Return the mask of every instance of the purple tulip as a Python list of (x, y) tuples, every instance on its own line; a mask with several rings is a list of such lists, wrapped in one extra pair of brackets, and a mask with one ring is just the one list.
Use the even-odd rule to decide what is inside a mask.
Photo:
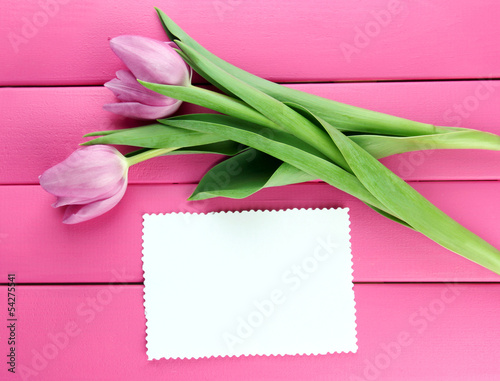
[(117, 77), (106, 83), (105, 87), (111, 90), (121, 102), (104, 105), (104, 109), (123, 116), (139, 119), (156, 119), (163, 118), (172, 114), (177, 110), (182, 102), (157, 93), (144, 87), (138, 83), (137, 79), (149, 82), (172, 85), (185, 86), (190, 85), (191, 75), (190, 69), (171, 45), (172, 43), (163, 42), (141, 36), (125, 35), (114, 38), (109, 42), (114, 53), (125, 63), (129, 70), (121, 70), (116, 73)]
[(122, 199), (127, 187), (128, 164), (125, 157), (113, 147), (102, 145), (95, 145), (81, 148), (72, 153), (67, 159), (44, 172), (39, 178), (40, 184), (46, 191), (56, 196), (58, 200), (51, 206), (56, 207), (66, 206), (63, 222), (67, 224), (73, 224), (89, 220), (110, 210)]

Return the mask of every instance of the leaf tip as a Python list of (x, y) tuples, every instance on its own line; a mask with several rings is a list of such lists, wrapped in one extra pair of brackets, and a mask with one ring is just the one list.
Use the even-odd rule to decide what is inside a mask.
[(194, 201), (198, 200), (197, 196), (200, 194), (195, 191), (187, 198), (187, 201)]
[(215, 197), (209, 193), (207, 193), (203, 191), (199, 191), (195, 190), (187, 199), (187, 201), (199, 201), (212, 198)]

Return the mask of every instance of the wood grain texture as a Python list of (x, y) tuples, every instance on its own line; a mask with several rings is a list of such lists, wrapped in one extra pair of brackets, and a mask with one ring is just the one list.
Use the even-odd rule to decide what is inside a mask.
[[(104, 284), (92, 286), (18, 286), (17, 369), (15, 377), (3, 377), (14, 380), (88, 381), (95, 380), (270, 380), (392, 380), (396, 381), (447, 380), (465, 381), (476, 380), (495, 380), (500, 371), (497, 355), (500, 350), (498, 321), (500, 284), (355, 284), (354, 289), (356, 295), (358, 352), (315, 356), (257, 356), (234, 358), (213, 358), (194, 360), (164, 360), (147, 361), (145, 349), (145, 320), (141, 285)], [(2, 353), (7, 353), (6, 341), (2, 340), (0, 346)], [(5, 309), (1, 308), (0, 316), (5, 322)], [(5, 295), (5, 285), (0, 290)], [(2, 336), (7, 332), (2, 326)]]
[[(141, 255), (142, 245), (142, 214), (147, 213), (205, 213), (215, 211), (267, 210), (300, 208), (349, 207), (350, 211), (354, 277), (357, 282), (412, 281), (500, 281), (499, 276), (439, 246), (425, 237), (380, 216), (354, 198), (323, 183), (311, 183), (264, 190), (246, 199), (238, 200), (219, 198), (202, 201), (185, 201), (196, 186), (167, 184), (135, 185), (130, 186), (121, 202), (107, 214), (88, 222), (76, 225), (65, 225), (61, 223), (63, 211), (50, 208), (54, 198), (37, 186), (0, 186), (0, 236), (2, 249), (0, 268), (17, 273), (19, 282), (108, 282), (112, 269), (124, 269), (127, 282), (141, 282), (143, 278)], [(500, 223), (499, 182), (421, 182), (409, 183), (439, 208), (496, 247), (500, 247), (498, 228)]]
[[(102, 110), (102, 104), (116, 101), (111, 92), (102, 87), (59, 87), (55, 88), (0, 88), (0, 102), (5, 106), (2, 111), (2, 140), (0, 144), (0, 162), (10, 163), (0, 168), (0, 184), (36, 184), (39, 174), (64, 159), (85, 140), (82, 136), (87, 132), (122, 128), (141, 125), (139, 121), (131, 121)], [(290, 85), (301, 90), (346, 103), (436, 125), (453, 125), (500, 133), (500, 107), (500, 81), (451, 81), (447, 82), (326, 84), (312, 84)], [(397, 155), (382, 161), (398, 175), (408, 180), (489, 180), (500, 179), (500, 151), (452, 150), (435, 150)], [(211, 166), (223, 158), (215, 155), (197, 155), (177, 156), (154, 159), (131, 168), (130, 183), (196, 183)], [(202, 112), (201, 108), (186, 103), (180, 110), (185, 113)], [(477, 101), (472, 108), (467, 106), (471, 99)]]
[(232, 63), (256, 74), (276, 81), (297, 82), (351, 80), (476, 78), (499, 77), (500, 70), (497, 64), (500, 58), (496, 38), (500, 33), (500, 26), (497, 20), (500, 4), (494, 0), (473, 1), (463, 0), (440, 2), (393, 0), (330, 1), (326, 0), (303, 1), (291, 0), (283, 4), (274, 1), (206, 0), (147, 0), (143, 1), (125, 0), (120, 2), (93, 0), (83, 2), (66, 0), (5, 0), (0, 3), (0, 51), (4, 53), (0, 74), (0, 85), (64, 85), (101, 84), (110, 79), (121, 65), (108, 46), (108, 39), (123, 34), (138, 34), (159, 39), (166, 39), (152, 6), (160, 7), (197, 40), (218, 55)]

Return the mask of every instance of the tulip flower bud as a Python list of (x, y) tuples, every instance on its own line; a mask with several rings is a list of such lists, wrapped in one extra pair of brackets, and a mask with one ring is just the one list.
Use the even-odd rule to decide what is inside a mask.
[(159, 119), (173, 114), (179, 107), (182, 102), (154, 92), (137, 83), (137, 79), (149, 82), (172, 85), (186, 86), (190, 84), (191, 73), (189, 68), (180, 56), (169, 43), (139, 36), (124, 35), (114, 38), (109, 42), (114, 53), (125, 63), (129, 70), (121, 70), (117, 72), (117, 78), (113, 79), (104, 85), (122, 102), (104, 105), (104, 109), (128, 117), (139, 119)]
[(39, 178), (40, 184), (46, 191), (56, 196), (58, 200), (51, 206), (56, 207), (67, 206), (63, 220), (67, 224), (73, 224), (89, 220), (110, 210), (122, 199), (127, 187), (128, 164), (126, 158), (113, 147), (102, 145), (95, 145), (81, 148), (72, 153), (67, 159), (44, 172)]

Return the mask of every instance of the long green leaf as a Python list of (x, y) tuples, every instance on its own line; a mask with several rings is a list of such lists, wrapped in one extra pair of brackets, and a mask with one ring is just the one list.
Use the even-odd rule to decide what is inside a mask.
[[(253, 147), (260, 151), (267, 153), (298, 168), (316, 178), (320, 178), (329, 184), (358, 198), (374, 210), (388, 218), (405, 226), (411, 228), (408, 224), (382, 205), (368, 192), (362, 187), (356, 178), (336, 165), (309, 152), (311, 148), (287, 133), (281, 133), (271, 136), (267, 135), (263, 130), (256, 132), (255, 126), (224, 115), (202, 114), (192, 115), (164, 119), (163, 122), (186, 128), (197, 130), (212, 131), (231, 139)], [(232, 182), (234, 187), (232, 194), (238, 196), (240, 183), (236, 182)], [(210, 192), (219, 185), (212, 181), (211, 186), (204, 192)], [(253, 185), (246, 184), (242, 192), (250, 192)], [(201, 195), (199, 199), (205, 198)], [(262, 181), (263, 177), (258, 180)]]
[[(500, 150), (500, 140), (497, 135), (475, 130), (455, 127), (439, 127), (365, 109), (345, 104), (283, 86), (263, 79), (245, 71), (221, 59), (207, 50), (193, 39), (162, 11), (156, 8), (163, 27), (170, 39), (178, 39), (221, 68), (228, 73), (283, 102), (289, 101), (300, 104), (335, 127), (340, 130), (360, 132), (374, 134), (402, 136), (435, 135), (454, 131), (473, 132), (464, 142), (465, 135), (448, 135), (451, 144), (449, 148), (482, 149)], [(201, 71), (202, 76), (224, 91), (228, 91), (220, 83), (209, 77), (207, 73)], [(453, 143), (453, 139), (459, 139), (457, 143)]]
[(199, 74), (209, 82), (209, 83), (216, 84), (215, 86), (224, 93), (232, 97), (236, 98), (232, 92), (231, 92), (223, 86), (219, 84), (215, 81), (206, 73), (191, 60), (182, 50), (178, 49), (176, 49), (177, 52), (192, 69)]
[(422, 150), (445, 149), (477, 149), (500, 150), (500, 136), (472, 130), (466, 130), (462, 131), (454, 131), (440, 134), (403, 137), (397, 137), (374, 135), (353, 135), (348, 137), (376, 158), (381, 158), (401, 153)]
[[(499, 274), (500, 274), (500, 251), (470, 231), (448, 216), (367, 152), (328, 123), (320, 118), (315, 117), (328, 132), (344, 156), (357, 177), (376, 198), (415, 229), (444, 247)], [(300, 105), (296, 107), (305, 111)]]
[(288, 106), (268, 95), (256, 89), (235, 77), (225, 72), (211, 62), (205, 59), (196, 51), (180, 42), (176, 42), (189, 57), (193, 61), (213, 78), (239, 97), (242, 100), (273, 122), (279, 126), (320, 151), (338, 165), (348, 171), (350, 171), (345, 161), (324, 130), (292, 110)]
[[(201, 180), (189, 200), (202, 200), (217, 197), (224, 197), (236, 199), (244, 198), (264, 188), (285, 185), (314, 180), (316, 177), (297, 169), (292, 166), (264, 153), (253, 149), (249, 149), (241, 154), (230, 158), (210, 169)], [(407, 223), (397, 218), (386, 212), (367, 204), (372, 209), (383, 216), (407, 227), (411, 228)]]
[(280, 128), (277, 125), (241, 101), (233, 98), (224, 94), (217, 93), (200, 87), (192, 86), (186, 86), (166, 85), (147, 82), (138, 80), (140, 84), (149, 89), (163, 95), (183, 101), (195, 104), (225, 114), (240, 118), (261, 125), (271, 128)]
[[(281, 101), (293, 101), (309, 109), (316, 115), (319, 123), (329, 134), (350, 167), (366, 187), (383, 205), (382, 211), (389, 210), (392, 215), (398, 215), (412, 226), (440, 244), (500, 274), (500, 252), (495, 248), (447, 216), (385, 167), (366, 151), (336, 129), (403, 136), (420, 135), (430, 135), (438, 133), (447, 133), (458, 129), (442, 128), (410, 121), (340, 104), (284, 88), (267, 82), (235, 68), (214, 56), (209, 54), (159, 11), (163, 23), (171, 37), (184, 39), (183, 52), (192, 60), (196, 50), (204, 57), (219, 66), (234, 78), (239, 78)], [(226, 87), (228, 85), (223, 82), (224, 76), (214, 76), (212, 68), (207, 70), (205, 65), (204, 70), (209, 73), (211, 78)], [(489, 135), (484, 137), (487, 146), (497, 147), (498, 141)], [(269, 118), (269, 113), (250, 100), (242, 98)], [(209, 62), (197, 59), (196, 64)]]
[[(264, 153), (251, 148), (216, 165), (209, 170), (200, 181), (189, 200), (199, 200), (217, 197), (225, 197), (239, 199), (247, 197), (266, 186), (269, 181), (284, 163), (277, 159)], [(306, 172), (298, 171), (304, 174)]]
[[(421, 123), (345, 104), (306, 93), (265, 80), (234, 66), (211, 53), (194, 40), (160, 9), (156, 8), (162, 24), (167, 34), (172, 41), (177, 39), (194, 50), (206, 59), (212, 62), (229, 74), (241, 80), (283, 102), (289, 101), (301, 104), (341, 130), (390, 135), (410, 136), (415, 135), (425, 135), (450, 131), (446, 128), (438, 127), (428, 124)], [(210, 75), (208, 80), (217, 86), (227, 87), (219, 79)], [(190, 53), (181, 48), (191, 60), (192, 58)], [(210, 73), (204, 70), (205, 73)]]
[(115, 130), (111, 133), (81, 144), (84, 145), (107, 144), (118, 145), (124, 145), (140, 147), (155, 148), (163, 148), (186, 147), (204, 144), (210, 144), (227, 140), (213, 134), (183, 129), (158, 123), (147, 126), (117, 130)]
[(315, 180), (316, 177), (292, 166), (267, 154), (251, 148), (241, 154), (231, 157), (216, 165), (207, 171), (190, 197), (193, 200), (198, 200), (207, 199), (215, 197), (222, 197), (238, 199), (247, 197), (255, 193), (264, 188), (287, 185)]
[(367, 203), (392, 214), (391, 211), (374, 198), (354, 176), (331, 162), (317, 155), (312, 148), (292, 135), (279, 131), (274, 131), (272, 135), (267, 130), (258, 128), (253, 124), (224, 115), (208, 114), (193, 114), (161, 120), (161, 122), (177, 127), (213, 133), (249, 146), (275, 157), (327, 182), (331, 185), (356, 197)]
[[(392, 137), (376, 135), (358, 135), (348, 136), (351, 140), (355, 142), (373, 156), (378, 159), (396, 154), (420, 150), (445, 149), (453, 149), (466, 147), (479, 149), (484, 148), (482, 139), (483, 135), (477, 136), (476, 146), (471, 147), (470, 138), (474, 136), (476, 131), (458, 131), (444, 134), (430, 135), (426, 135), (414, 137)], [(315, 180), (316, 178), (287, 163), (282, 162), (273, 173), (265, 172), (269, 177), (265, 180), (259, 176), (259, 183), (255, 182), (252, 187), (246, 186), (245, 194), (248, 196), (264, 188), (280, 186)], [(199, 190), (198, 187), (194, 193), (198, 199), (220, 196), (234, 198), (235, 187), (233, 183), (231, 188), (224, 188), (220, 183), (217, 192), (203, 192), (203, 194), (197, 194)], [(248, 176), (255, 178), (256, 176), (255, 172), (262, 170), (244, 163), (237, 163), (239, 159), (235, 157), (229, 159), (226, 165), (230, 166), (234, 165), (238, 165), (242, 170), (239, 176), (243, 177)], [(261, 153), (257, 153), (262, 155), (262, 161), (266, 158), (270, 161), (270, 166), (274, 168), (274, 162), (276, 159), (268, 155)], [(219, 171), (216, 166), (206, 173), (206, 176), (213, 176), (212, 171)], [(490, 140), (483, 143), (488, 146)], [(223, 168), (223, 162), (219, 165)]]
[[(208, 171), (204, 176), (211, 177), (225, 176), (218, 173), (226, 167), (237, 167), (242, 170), (236, 176), (243, 178), (248, 177), (254, 179), (251, 184), (235, 178), (230, 184), (218, 183), (216, 188), (212, 183), (211, 191), (203, 191), (204, 177), (195, 190), (192, 197), (197, 200), (220, 196), (231, 198), (239, 198), (246, 197), (264, 188), (281, 186), (316, 180), (315, 177), (283, 161), (273, 172), (262, 170), (261, 166), (257, 167), (237, 156), (228, 159)], [(444, 134), (428, 135), (413, 137), (392, 137), (376, 135), (359, 135), (347, 136), (377, 159), (395, 154), (420, 150), (463, 148), (464, 147), (480, 149), (485, 147), (482, 142), (483, 134), (479, 135), (475, 141), (478, 145), (471, 147), (471, 137), (474, 140), (475, 131), (458, 131)], [(261, 161), (269, 160), (268, 168), (275, 168), (275, 158), (257, 151), (254, 155), (258, 155)], [(245, 190), (237, 190), (237, 184), (245, 184)], [(488, 145), (489, 141), (483, 143)], [(264, 174), (268, 176), (264, 179)]]
[(228, 140), (218, 142), (209, 144), (190, 146), (183, 147), (175, 151), (169, 153), (166, 155), (191, 154), (218, 154), (222, 155), (231, 156), (236, 155), (249, 149), (248, 147), (236, 142)]

